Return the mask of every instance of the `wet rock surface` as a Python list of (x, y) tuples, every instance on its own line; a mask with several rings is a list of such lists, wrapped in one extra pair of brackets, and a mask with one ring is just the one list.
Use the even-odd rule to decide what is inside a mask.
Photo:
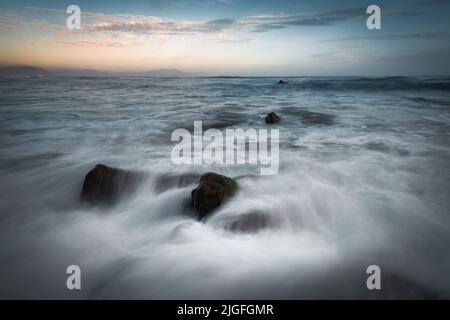
[(80, 197), (82, 201), (93, 205), (110, 206), (118, 203), (122, 197), (131, 193), (136, 190), (142, 179), (142, 175), (140, 173), (111, 167), (101, 164), (97, 164), (93, 169), (89, 171), (85, 177)]
[(280, 121), (281, 120), (279, 116), (274, 112), (270, 112), (265, 118), (265, 122), (269, 124), (272, 124)]
[(201, 220), (210, 213), (221, 205), (237, 191), (237, 184), (235, 180), (231, 178), (215, 173), (210, 172), (202, 175), (200, 179), (199, 184), (196, 189), (192, 190), (191, 195), (191, 204), (195, 211), (198, 219)]

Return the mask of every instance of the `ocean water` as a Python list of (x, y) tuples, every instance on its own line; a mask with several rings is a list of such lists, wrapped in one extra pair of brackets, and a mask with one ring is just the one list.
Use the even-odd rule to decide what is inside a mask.
[[(288, 78), (289, 84), (276, 85), (276, 78), (193, 78), (179, 79), (131, 78), (56, 78), (0, 79), (0, 195), (0, 298), (61, 298), (65, 299), (146, 298), (153, 299), (344, 298), (450, 298), (450, 78)], [(280, 129), (280, 167), (277, 175), (261, 176), (257, 166), (239, 165), (174, 165), (170, 157), (173, 146), (169, 136), (177, 127), (192, 130), (194, 121), (202, 120), (204, 128), (268, 128), (263, 117), (273, 110), (283, 119), (271, 127)], [(144, 179), (138, 190), (110, 209), (81, 205), (79, 199), (84, 175), (98, 163), (142, 172)], [(198, 222), (184, 205), (196, 183), (177, 183), (177, 178), (187, 174), (200, 174), (213, 171), (238, 179), (238, 193), (205, 221)], [(231, 228), (254, 212), (264, 213), (266, 227), (252, 232), (235, 231)], [(66, 267), (79, 264), (82, 274), (80, 291), (66, 289)], [(373, 264), (381, 267), (381, 290), (368, 290), (366, 267)], [(246, 219), (250, 225), (259, 223)]]

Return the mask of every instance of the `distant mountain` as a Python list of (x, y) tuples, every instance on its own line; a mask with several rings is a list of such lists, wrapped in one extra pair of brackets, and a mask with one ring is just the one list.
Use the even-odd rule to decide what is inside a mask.
[(15, 67), (0, 67), (0, 77), (24, 77), (47, 76), (76, 77), (114, 77), (121, 76), (128, 77), (126, 76), (149, 77), (196, 77), (205, 76), (203, 73), (190, 73), (175, 69), (160, 69), (144, 71), (105, 71), (89, 69), (65, 68), (49, 68), (45, 69), (36, 67), (24, 66), (17, 66)]
[(7, 67), (0, 67), (0, 77), (16, 78), (21, 77), (43, 77), (48, 76), (51, 74), (49, 72), (42, 68), (27, 66), (9, 66)]
[(159, 77), (184, 77), (189, 76), (188, 73), (182, 71), (177, 69), (159, 69), (155, 70), (151, 70), (142, 72), (138, 72), (137, 74), (142, 76)]
[(202, 76), (202, 74), (200, 73), (190, 73), (186, 72), (176, 69), (158, 69), (154, 70), (143, 71), (127, 72), (122, 72), (116, 73), (123, 76), (133, 76), (154, 77), (191, 77)]
[(90, 69), (86, 69), (66, 68), (48, 68), (47, 70), (52, 76), (73, 77), (103, 77), (112, 76), (113, 74), (109, 72)]

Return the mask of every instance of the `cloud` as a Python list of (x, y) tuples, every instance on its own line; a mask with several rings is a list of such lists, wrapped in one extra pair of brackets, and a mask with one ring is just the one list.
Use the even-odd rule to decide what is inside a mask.
[(51, 24), (45, 19), (37, 19), (36, 17), (27, 15), (23, 16), (19, 14), (15, 11), (7, 10), (3, 10), (5, 11), (0, 11), (0, 27), (9, 31), (17, 33), (22, 31), (23, 29), (28, 27), (34, 29), (47, 29), (51, 28)]
[(65, 10), (61, 9), (48, 8), (38, 7), (28, 6), (23, 9), (30, 11), (36, 11), (45, 12), (51, 14), (65, 14)]
[(291, 26), (327, 26), (332, 25), (338, 22), (361, 16), (365, 16), (365, 9), (361, 7), (362, 8), (353, 8), (330, 11), (316, 12), (306, 12), (290, 14), (269, 15), (265, 15), (249, 17), (243, 20), (244, 24), (250, 25), (254, 32), (264, 32), (277, 29), (287, 28)]
[(146, 44), (146, 40), (142, 38), (136, 37), (130, 37), (123, 39), (114, 39), (114, 37), (104, 37), (106, 38), (101, 38), (89, 40), (80, 39), (76, 40), (63, 40), (57, 41), (62, 44), (86, 47), (106, 47), (123, 48), (127, 48), (131, 46), (140, 46)]
[(147, 34), (176, 34), (199, 33), (217, 33), (243, 31), (246, 32), (268, 32), (274, 30), (298, 26), (329, 26), (341, 21), (347, 20), (352, 18), (365, 16), (365, 9), (361, 7), (331, 11), (319, 12), (308, 12), (288, 14), (249, 16), (238, 20), (227, 18), (205, 21), (173, 21), (151, 16), (101, 16), (102, 20), (107, 20), (101, 22), (89, 24), (83, 28), (89, 32), (104, 32), (108, 31), (119, 32), (127, 32)]
[[(36, 7), (28, 6), (24, 8), (25, 12), (36, 13), (34, 12), (44, 13), (54, 17), (55, 16), (61, 18), (65, 21), (67, 14), (65, 9), (56, 9), (52, 8)], [(83, 20), (87, 20), (88, 22), (95, 21), (106, 21), (111, 19), (115, 17), (114, 15), (110, 15), (96, 12), (92, 12), (83, 10), (81, 10), (81, 15)], [(126, 15), (115, 15), (120, 18), (121, 16), (126, 17)]]
[[(309, 27), (330, 26), (346, 20), (365, 18), (367, 10), (363, 7), (356, 7), (343, 9), (292, 13), (288, 14), (284, 13), (265, 15), (256, 15), (244, 17), (237, 19), (225, 18), (210, 20), (172, 20), (154, 16), (117, 14), (113, 15), (86, 11), (81, 11), (82, 25), (82, 30), (66, 30), (64, 21), (66, 14), (64, 9), (59, 9), (35, 7), (26, 7), (21, 16), (5, 16), (0, 26), (12, 29), (11, 25), (15, 22), (26, 21), (30, 14), (37, 11), (42, 12), (42, 15), (47, 17), (48, 26), (52, 22), (53, 30), (58, 35), (66, 37), (62, 43), (71, 45), (94, 46), (103, 46), (120, 47), (122, 44), (115, 40), (92, 41), (92, 37), (98, 37), (104, 39), (113, 34), (117, 37), (130, 35), (141, 36), (152, 36), (164, 41), (175, 35), (183, 35), (210, 34), (215, 42), (222, 42), (235, 43), (253, 41), (249, 38), (237, 38), (232, 34), (241, 33), (263, 33), (282, 29), (305, 26)], [(412, 12), (384, 12), (384, 17), (401, 17), (413, 14)], [(73, 41), (73, 36), (79, 36), (85, 34), (90, 39), (77, 40)], [(56, 22), (48, 17), (58, 18), (61, 22)], [(333, 41), (346, 41), (350, 39), (342, 39)]]
[(128, 45), (123, 42), (117, 41), (99, 41), (87, 40), (83, 40), (67, 41), (63, 40), (58, 42), (67, 45), (71, 45), (87, 47), (99, 47), (103, 46), (112, 47), (127, 47)]
[[(365, 18), (366, 16), (366, 7), (355, 7), (353, 8), (349, 8), (329, 11), (309, 12), (305, 12), (290, 14), (269, 15), (253, 16), (245, 18), (238, 23), (241, 25), (246, 25), (251, 31), (258, 32), (267, 32), (273, 30), (288, 28), (294, 26), (330, 26), (340, 22), (352, 19)], [(392, 18), (416, 15), (418, 14), (414, 12), (400, 11), (388, 11), (383, 13), (384, 17), (388, 17)]]
[(82, 28), (89, 32), (100, 32), (110, 31), (117, 32), (125, 32), (145, 34), (174, 34), (197, 33), (214, 33), (221, 32), (232, 27), (234, 23), (234, 20), (225, 18), (203, 22), (191, 21), (182, 21), (178, 22), (166, 20), (156, 17), (148, 16), (144, 17), (140, 16), (131, 16), (129, 17), (115, 17), (111, 18), (111, 21), (91, 24)]
[[(366, 17), (366, 8), (362, 7), (355, 7), (338, 10), (294, 13), (292, 14), (260, 15), (250, 16), (235, 20), (235, 19), (226, 18), (208, 21), (173, 21), (151, 16), (111, 16), (104, 21), (99, 23), (94, 23), (86, 26), (85, 29), (90, 32), (103, 31), (128, 32), (149, 34), (154, 33), (165, 34), (208, 33), (237, 32), (267, 32), (291, 27), (306, 26), (330, 26), (342, 21), (358, 18), (362, 18)], [(418, 14), (413, 12), (396, 12), (392, 11), (383, 13), (385, 17), (402, 17)]]
[(351, 37), (347, 38), (331, 39), (323, 40), (323, 42), (337, 42), (346, 41), (375, 40), (401, 40), (424, 39), (450, 39), (449, 34), (445, 32), (420, 32), (418, 33), (394, 34), (389, 35), (373, 36)]
[[(82, 11), (82, 19), (84, 31), (91, 32), (123, 32), (145, 34), (176, 34), (199, 33), (217, 33), (243, 31), (246, 32), (267, 32), (291, 27), (306, 26), (330, 26), (342, 21), (366, 16), (366, 11), (364, 6), (344, 9), (286, 14), (282, 13), (273, 15), (259, 15), (244, 17), (237, 20), (229, 18), (225, 18), (207, 21), (175, 21), (153, 16), (131, 15), (110, 15), (92, 12)], [(48, 14), (56, 15), (65, 18), (65, 10), (61, 9), (34, 7), (25, 7), (25, 11), (39, 11)], [(414, 14), (410, 12), (383, 12), (384, 17), (397, 17)], [(229, 0), (217, 0), (221, 2), (229, 3)]]

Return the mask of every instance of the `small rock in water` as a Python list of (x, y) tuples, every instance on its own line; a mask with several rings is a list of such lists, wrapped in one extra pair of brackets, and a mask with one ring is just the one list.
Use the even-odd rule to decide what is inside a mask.
[(135, 190), (139, 183), (140, 179), (139, 173), (110, 167), (102, 164), (97, 164), (93, 169), (89, 171), (85, 177), (80, 198), (82, 200), (94, 205), (105, 205), (107, 206), (116, 204), (122, 196)]
[(196, 189), (192, 190), (191, 194), (192, 204), (195, 210), (199, 220), (203, 219), (206, 215), (218, 207), (234, 194), (237, 188), (237, 184), (236, 181), (228, 177), (214, 173), (205, 173), (200, 179), (200, 183)]
[(286, 84), (289, 82), (282, 80), (280, 80), (276, 83), (279, 84)]
[(265, 122), (269, 124), (272, 124), (277, 122), (281, 120), (279, 116), (274, 112), (270, 112), (265, 118)]

